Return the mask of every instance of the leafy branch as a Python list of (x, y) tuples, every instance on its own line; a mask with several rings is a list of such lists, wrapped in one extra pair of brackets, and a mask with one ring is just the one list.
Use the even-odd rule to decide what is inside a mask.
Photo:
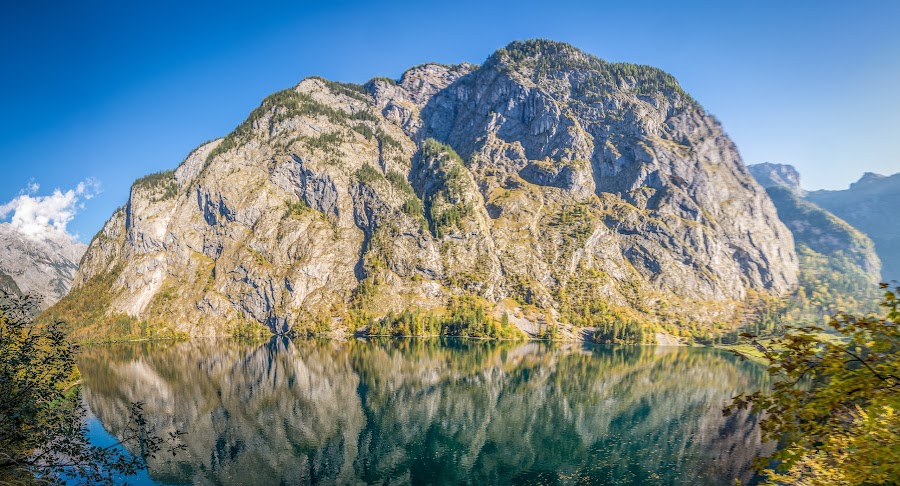
[(81, 399), (75, 358), (79, 348), (69, 341), (60, 322), (43, 325), (34, 324), (33, 317), (38, 308), (37, 301), (31, 297), (13, 295), (0, 290), (0, 398), (0, 462), (0, 484), (50, 484), (80, 482), (87, 484), (113, 484), (119, 476), (132, 474), (147, 467), (147, 461), (161, 454), (176, 454), (186, 447), (178, 440), (184, 432), (174, 431), (161, 438), (148, 423), (141, 403), (131, 404), (126, 426), (115, 444), (103, 447), (90, 444), (85, 424), (86, 411)]
[[(855, 316), (843, 313), (836, 314), (829, 323), (835, 337), (826, 338), (823, 329), (813, 326), (797, 328), (782, 337), (763, 342), (748, 333), (742, 336), (760, 351), (768, 362), (767, 372), (774, 380), (771, 389), (737, 396), (723, 410), (725, 416), (744, 408), (763, 415), (761, 426), (764, 439), (781, 441), (782, 447), (770, 458), (760, 458), (757, 464), (771, 484), (797, 483), (810, 484), (896, 484), (900, 482), (900, 417), (896, 412), (900, 407), (899, 380), (900, 370), (900, 287), (893, 289), (882, 283), (884, 316)], [(777, 469), (769, 469), (770, 460), (777, 461)]]

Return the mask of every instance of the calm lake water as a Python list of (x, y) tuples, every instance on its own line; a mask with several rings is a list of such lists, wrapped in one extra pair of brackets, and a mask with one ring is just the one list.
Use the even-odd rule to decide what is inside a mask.
[(351, 340), (346, 342), (275, 338), (263, 343), (205, 340), (172, 343), (146, 343), (85, 348), (79, 364), (83, 377), (85, 399), (94, 417), (88, 423), (98, 444), (121, 430), (130, 402), (141, 401), (158, 434), (177, 429), (188, 433), (181, 439), (188, 449), (174, 458), (163, 456), (150, 463), (149, 473), (128, 480), (132, 483), (193, 484), (592, 484), (629, 485), (678, 484), (733, 484), (733, 479), (752, 480), (751, 460), (767, 447), (760, 444), (757, 421), (746, 413), (724, 418), (720, 408), (730, 396), (766, 385), (764, 369), (715, 349), (508, 342), (450, 339)]

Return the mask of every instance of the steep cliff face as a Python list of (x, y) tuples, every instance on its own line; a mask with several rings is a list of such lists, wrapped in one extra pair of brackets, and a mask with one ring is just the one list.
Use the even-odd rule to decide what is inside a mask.
[(807, 199), (833, 213), (867, 234), (873, 241), (883, 264), (882, 274), (883, 280), (887, 281), (900, 278), (900, 225), (895, 224), (889, 213), (900, 204), (900, 174), (885, 176), (866, 172), (862, 178), (847, 189), (834, 191), (824, 190), (810, 192)]
[(87, 246), (63, 234), (50, 237), (33, 237), (22, 234), (7, 223), (1, 223), (0, 228), (0, 288), (12, 293), (29, 294), (41, 298), (41, 307), (45, 308), (55, 303), (69, 291), (80, 259)]
[(743, 299), (750, 290), (780, 295), (797, 283), (797, 259), (791, 234), (780, 221), (767, 194), (751, 177), (721, 126), (682, 90), (670, 75), (649, 67), (604, 62), (567, 45), (546, 41), (516, 42), (492, 55), (483, 66), (431, 64), (410, 69), (398, 82), (377, 78), (362, 87), (312, 78), (266, 99), (231, 135), (197, 148), (176, 170), (136, 182), (127, 205), (117, 211), (89, 247), (75, 285), (87, 286), (101, 278), (112, 282), (108, 311), (161, 321), (194, 335), (221, 334), (240, 322), (255, 321), (281, 332), (313, 318), (330, 326), (347, 322), (347, 309), (365, 308), (376, 313), (407, 307), (442, 307), (452, 294), (475, 294), (504, 308), (533, 306), (549, 321), (567, 322), (575, 310), (599, 300), (610, 309), (626, 309), (658, 323), (724, 322), (731, 318), (731, 303)]

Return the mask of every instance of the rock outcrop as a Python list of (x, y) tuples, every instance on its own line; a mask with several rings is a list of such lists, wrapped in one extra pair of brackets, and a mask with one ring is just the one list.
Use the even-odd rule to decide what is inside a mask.
[(90, 245), (75, 283), (82, 288), (101, 278), (112, 282), (108, 312), (165, 322), (192, 335), (222, 334), (239, 322), (258, 322), (279, 333), (311, 320), (341, 326), (351, 309), (365, 308), (376, 314), (408, 307), (441, 308), (453, 294), (474, 294), (489, 302), (538, 309), (548, 321), (566, 324), (573, 310), (599, 300), (612, 309), (627, 309), (662, 325), (729, 322), (736, 302), (752, 291), (780, 295), (797, 283), (798, 261), (790, 231), (782, 224), (767, 193), (754, 181), (722, 127), (667, 74), (655, 68), (606, 62), (565, 44), (548, 41), (515, 42), (491, 55), (482, 66), (429, 64), (408, 70), (399, 81), (376, 78), (362, 86), (311, 78), (269, 97), (230, 135), (197, 148), (176, 170), (136, 181), (127, 204), (116, 212)]
[(749, 171), (760, 184), (765, 188), (776, 187), (784, 188), (799, 197), (805, 196), (806, 191), (802, 189), (800, 182), (800, 173), (791, 165), (765, 162), (748, 166)]
[(62, 234), (45, 237), (30, 236), (20, 233), (8, 223), (0, 223), (0, 288), (12, 293), (32, 295), (40, 299), (42, 308), (48, 307), (56, 302), (69, 291), (81, 257), (88, 245), (72, 240), (67, 234)]

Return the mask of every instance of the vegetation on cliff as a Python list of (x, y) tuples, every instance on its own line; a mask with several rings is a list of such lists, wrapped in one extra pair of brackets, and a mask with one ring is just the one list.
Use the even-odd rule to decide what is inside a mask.
[(507, 313), (499, 319), (493, 316), (490, 309), (483, 300), (471, 295), (462, 295), (451, 300), (446, 313), (439, 313), (407, 309), (399, 313), (390, 312), (382, 319), (373, 319), (369, 325), (366, 333), (371, 336), (387, 335), (396, 336), (455, 336), (481, 338), (510, 339), (521, 339), (527, 336), (510, 323)]
[(658, 94), (665, 96), (675, 95), (689, 105), (699, 106), (696, 101), (685, 92), (673, 76), (655, 67), (628, 63), (611, 63), (584, 52), (566, 43), (545, 39), (534, 39), (525, 41), (515, 41), (497, 51), (488, 59), (488, 63), (499, 63), (503, 69), (530, 70), (536, 80), (542, 77), (558, 75), (562, 72), (577, 72), (586, 73), (583, 80), (576, 85), (576, 96), (591, 102), (601, 100), (604, 95), (632, 83), (634, 92), (641, 96), (654, 96)]
[(43, 325), (59, 324), (67, 335), (80, 342), (92, 342), (126, 340), (157, 339), (178, 339), (186, 337), (184, 333), (178, 332), (161, 320), (140, 319), (125, 313), (109, 312), (111, 300), (115, 297), (114, 285), (121, 273), (121, 266), (117, 266), (110, 271), (93, 279), (69, 292), (66, 298), (37, 317), (38, 324)]

